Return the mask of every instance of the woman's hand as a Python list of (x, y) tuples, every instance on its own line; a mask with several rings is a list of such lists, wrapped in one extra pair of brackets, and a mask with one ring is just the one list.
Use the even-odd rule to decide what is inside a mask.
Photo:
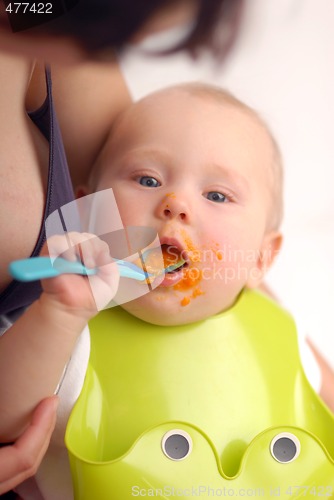
[(58, 398), (54, 396), (44, 400), (36, 407), (30, 424), (26, 431), (20, 436), (14, 444), (0, 448), (0, 494), (7, 492), (22, 482), (29, 477), (35, 474), (46, 451), (56, 422), (56, 412), (58, 404)]

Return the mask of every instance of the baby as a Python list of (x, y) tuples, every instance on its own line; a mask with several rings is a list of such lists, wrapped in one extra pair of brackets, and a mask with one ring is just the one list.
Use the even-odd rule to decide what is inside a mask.
[[(81, 188), (79, 196), (109, 188), (113, 189), (124, 226), (149, 226), (158, 233), (166, 265), (177, 264), (177, 270), (166, 274), (161, 284), (146, 295), (100, 314), (108, 331), (115, 329), (121, 335), (128, 331), (129, 316), (143, 321), (134, 324), (131, 333), (136, 335), (145, 324), (174, 328), (180, 325), (198, 325), (210, 318), (218, 318), (223, 311), (234, 311), (243, 300), (244, 290), (258, 287), (280, 248), (282, 239), (279, 228), (282, 216), (282, 168), (279, 150), (269, 130), (254, 111), (223, 90), (201, 84), (186, 84), (159, 91), (137, 102), (121, 115), (115, 124), (92, 172), (89, 186)], [(86, 277), (68, 275), (43, 281), (44, 294), (30, 309), (29, 333), (12, 349), (20, 353), (20, 362), (8, 364), (11, 389), (1, 402), (6, 412), (0, 431), (4, 439), (12, 439), (20, 432), (31, 410), (38, 401), (53, 392), (85, 323), (96, 313)], [(59, 480), (60, 452), (64, 428), (74, 399), (67, 395), (71, 392), (72, 379), (65, 375), (59, 395), (65, 402), (56, 435), (56, 454), (51, 450), (36, 478), (45, 499), (72, 499), (72, 492), (68, 490), (64, 474)], [(100, 265), (101, 271), (97, 277), (115, 293), (118, 276), (115, 264), (106, 264), (106, 249), (97, 243), (91, 250), (92, 257), (91, 266)], [(127, 427), (127, 417), (120, 415), (118, 423), (109, 427), (120, 442), (120, 454), (125, 453), (133, 441)], [(87, 362), (73, 368), (74, 356), (66, 369), (83, 383)], [(239, 425), (246, 443), (259, 429), (244, 421)], [(234, 475), (243, 449), (236, 453), (229, 471)], [(134, 431), (135, 437), (157, 422), (150, 420)], [(228, 439), (220, 444), (219, 455), (227, 451)], [(154, 270), (154, 254), (147, 258), (148, 267)], [(199, 377), (206, 376), (198, 365)], [(214, 362), (209, 359), (205, 362), (208, 368)], [(117, 457), (116, 450), (106, 460)], [(80, 239), (80, 235), (73, 235), (74, 242)], [(177, 415), (171, 415), (174, 420), (183, 419)], [(145, 402), (137, 411), (141, 415)], [(117, 366), (115, 358), (109, 366)], [(100, 367), (108, 364), (95, 361)], [(92, 341), (95, 334), (92, 321)], [(258, 414), (254, 421), (262, 422)], [(245, 403), (250, 394), (244, 394)], [(89, 349), (86, 345), (77, 349)], [(60, 492), (60, 482), (64, 487)]]
[(279, 151), (271, 134), (255, 112), (223, 90), (202, 85), (191, 84), (172, 88), (150, 95), (130, 108), (116, 123), (92, 173), (90, 191), (113, 188), (124, 225), (150, 226), (156, 229), (168, 262), (176, 262), (180, 256), (187, 262), (179, 272), (168, 275), (158, 288), (138, 301), (124, 305), (125, 309), (145, 321), (163, 325), (180, 324), (198, 321), (230, 307), (245, 286), (252, 288), (258, 286), (280, 247), (282, 238), (279, 229), (282, 213), (282, 171)]

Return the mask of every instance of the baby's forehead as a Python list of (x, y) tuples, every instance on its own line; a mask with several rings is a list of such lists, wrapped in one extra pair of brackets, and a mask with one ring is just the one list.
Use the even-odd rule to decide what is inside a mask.
[[(256, 112), (227, 92), (223, 90), (208, 86), (185, 86), (181, 85), (160, 90), (146, 96), (134, 103), (121, 114), (113, 129), (114, 138), (129, 138), (132, 132), (136, 132), (151, 123), (150, 131), (155, 130), (154, 125), (168, 127), (172, 122), (174, 131), (181, 127), (182, 134), (194, 130), (192, 126), (185, 128), (184, 116), (188, 117), (188, 125), (201, 122), (204, 128), (208, 121), (217, 125), (212, 131), (219, 141), (223, 133), (232, 129), (236, 140), (245, 140), (251, 136), (253, 140), (264, 145), (265, 149), (271, 145), (271, 135), (267, 127), (258, 116)], [(167, 118), (172, 118), (168, 122)]]
[[(107, 148), (109, 156), (118, 151), (133, 147), (137, 148), (149, 142), (152, 148), (155, 140), (161, 145), (165, 137), (168, 145), (169, 138), (177, 136), (182, 137), (185, 150), (193, 136), (195, 146), (199, 143), (207, 143), (209, 160), (221, 153), (222, 157), (214, 160), (223, 161), (225, 156), (232, 152), (234, 157), (238, 155), (247, 156), (247, 164), (251, 165), (256, 162), (258, 168), (269, 170), (275, 155), (274, 143), (271, 133), (255, 112), (226, 91), (209, 87), (198, 87), (179, 86), (161, 90), (144, 97), (130, 106), (119, 117), (113, 128)], [(218, 144), (220, 148), (212, 149), (211, 146)]]
[(221, 91), (220, 95), (210, 91), (211, 90), (202, 90), (186, 86), (177, 86), (159, 90), (148, 95), (135, 102), (129, 109), (129, 111), (140, 113), (160, 106), (169, 105), (173, 105), (177, 107), (180, 102), (185, 103), (190, 103), (196, 101), (200, 105), (204, 107), (215, 105), (218, 107), (227, 106), (242, 110), (242, 105), (238, 106), (238, 101), (230, 99), (227, 93), (226, 94)]
[(181, 85), (160, 90), (150, 94), (130, 105), (117, 119), (113, 126), (108, 140), (104, 149), (104, 157), (108, 158), (118, 151), (125, 150), (133, 144), (136, 146), (157, 140), (161, 142), (164, 136), (168, 137), (178, 135), (183, 138), (186, 145), (193, 136), (196, 144), (198, 140), (198, 134), (202, 135), (200, 141), (206, 140), (211, 144), (221, 144), (219, 151), (223, 151), (226, 145), (226, 151), (240, 150), (243, 156), (247, 155), (249, 164), (256, 163), (260, 167), (266, 170), (270, 167), (275, 156), (275, 143), (269, 130), (259, 117), (256, 112), (244, 104), (226, 91), (209, 86), (203, 86)]
[(225, 90), (207, 85), (193, 85), (189, 84), (165, 88), (150, 94), (133, 103), (120, 117), (120, 123), (131, 118), (131, 125), (140, 125), (140, 118), (145, 116), (155, 120), (163, 119), (163, 112), (169, 112), (182, 115), (182, 109), (188, 107), (193, 109), (209, 111), (210, 109), (216, 111), (221, 111), (241, 121), (251, 123), (263, 130), (267, 130), (263, 123), (259, 118), (256, 112)]

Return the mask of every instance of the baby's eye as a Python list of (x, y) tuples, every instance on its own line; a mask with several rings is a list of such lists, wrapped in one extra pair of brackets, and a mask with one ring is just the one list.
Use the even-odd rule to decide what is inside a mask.
[(205, 195), (208, 200), (218, 203), (223, 203), (227, 201), (229, 201), (228, 200), (227, 196), (222, 193), (213, 191), (214, 192), (209, 192)]
[(138, 179), (138, 180), (141, 185), (152, 188), (158, 187), (161, 185), (159, 181), (153, 177), (147, 176), (143, 176)]

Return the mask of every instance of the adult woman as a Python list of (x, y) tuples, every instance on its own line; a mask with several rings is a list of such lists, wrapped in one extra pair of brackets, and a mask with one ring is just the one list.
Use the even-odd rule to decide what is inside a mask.
[[(7, 19), (10, 2), (0, 6), (0, 111), (1, 164), (0, 179), (0, 223), (3, 245), (0, 260), (0, 334), (6, 333), (1, 340), (1, 355), (6, 357), (6, 337), (19, 334), (14, 322), (40, 293), (39, 285), (23, 285), (12, 281), (6, 270), (11, 260), (38, 255), (44, 240), (44, 222), (49, 213), (73, 198), (71, 179), (75, 186), (85, 181), (94, 160), (116, 115), (131, 101), (115, 59), (99, 62), (99, 58), (109, 56), (107, 48), (121, 49), (127, 41), (141, 38), (147, 34), (190, 20), (193, 24), (185, 41), (176, 47), (194, 50), (206, 44), (213, 44), (213, 33), (222, 7), (222, 22), (226, 24), (227, 36), (219, 51), (223, 55), (233, 40), (238, 18), (241, 0), (126, 1), (81, 0), (72, 3), (73, 7), (48, 23), (42, 22), (32, 29), (22, 13), (16, 17), (13, 11)], [(2, 464), (7, 462), (10, 455), (14, 458), (1, 479), (3, 486), (2, 492), (33, 472), (35, 468), (30, 462), (37, 464), (46, 444), (41, 442), (39, 454), (29, 452), (29, 428), (14, 457), (11, 446), (1, 449), (0, 469), (4, 470)], [(43, 408), (50, 406), (49, 411), (36, 410), (35, 419), (47, 442), (49, 438), (55, 409), (53, 403), (45, 403)], [(45, 73), (44, 60), (54, 64), (53, 79), (57, 109), (69, 165), (68, 171), (53, 103), (50, 72)], [(32, 459), (25, 461), (24, 457), (30, 453)], [(12, 33), (9, 22), (18, 32)], [(68, 65), (61, 69), (59, 63)], [(22, 458), (27, 465), (22, 468)]]

